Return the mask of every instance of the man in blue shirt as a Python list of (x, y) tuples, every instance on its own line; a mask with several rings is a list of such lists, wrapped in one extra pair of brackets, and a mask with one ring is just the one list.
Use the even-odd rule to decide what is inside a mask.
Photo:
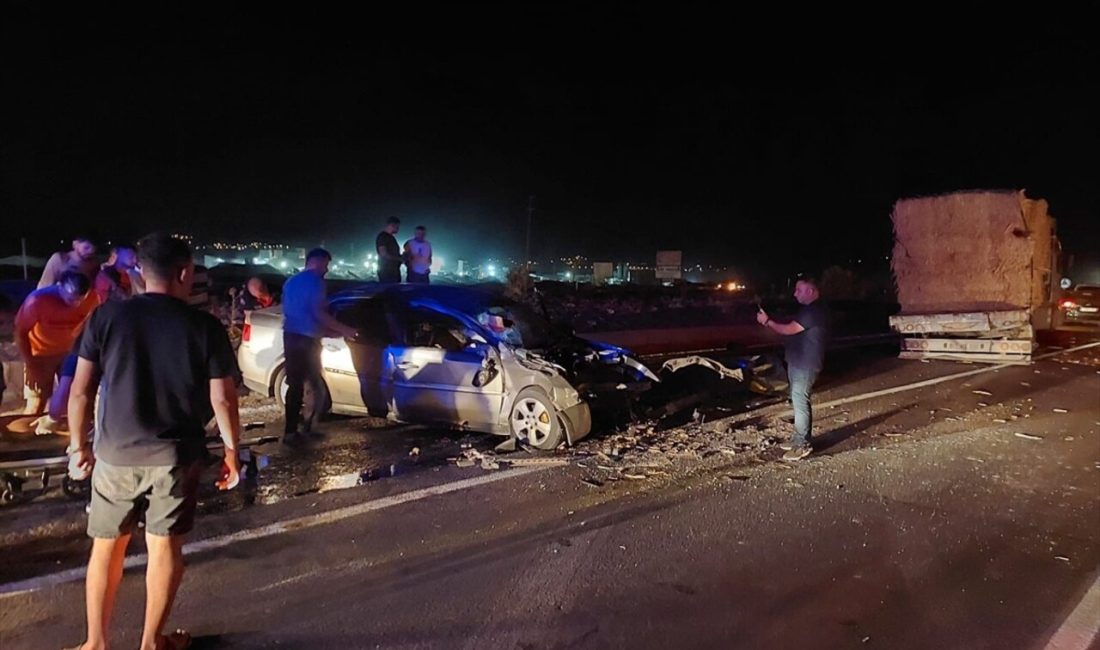
[(759, 323), (783, 336), (794, 417), (795, 432), (791, 439), (789, 449), (783, 456), (784, 460), (800, 460), (812, 453), (811, 439), (812, 413), (810, 400), (812, 387), (823, 366), (825, 351), (830, 328), (830, 316), (827, 308), (820, 299), (820, 293), (815, 281), (809, 278), (801, 278), (796, 284), (794, 296), (800, 307), (794, 319), (786, 324), (772, 320), (762, 308), (756, 317)]
[[(332, 258), (329, 252), (318, 247), (308, 253), (304, 269), (286, 282), (283, 289), (283, 303), (284, 325), (283, 336), (287, 393), (285, 401), (285, 443), (300, 434), (314, 433), (314, 427), (325, 406), (322, 402), (326, 390), (322, 373), (321, 354), (321, 338), (332, 334), (354, 339), (357, 334), (356, 330), (339, 322), (328, 313), (324, 279)], [(307, 385), (310, 389), (307, 395), (304, 389)]]

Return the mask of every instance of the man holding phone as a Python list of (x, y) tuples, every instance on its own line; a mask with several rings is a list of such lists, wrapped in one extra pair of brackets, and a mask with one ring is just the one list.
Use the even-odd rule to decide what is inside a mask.
[(812, 278), (804, 277), (797, 280), (794, 296), (800, 307), (792, 322), (782, 323), (772, 320), (762, 308), (758, 306), (757, 320), (762, 325), (783, 336), (794, 417), (795, 431), (784, 455), (784, 460), (800, 460), (812, 453), (811, 438), (812, 420), (811, 389), (822, 368), (830, 326), (830, 316), (827, 308), (820, 299), (820, 293), (816, 283)]

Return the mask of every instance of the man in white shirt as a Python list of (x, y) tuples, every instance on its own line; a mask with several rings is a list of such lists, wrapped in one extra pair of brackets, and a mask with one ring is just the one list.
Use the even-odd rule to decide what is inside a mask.
[(406, 267), (406, 282), (428, 284), (432, 261), (432, 248), (430, 242), (426, 240), (426, 227), (417, 225), (414, 232), (414, 238), (404, 242), (404, 255)]

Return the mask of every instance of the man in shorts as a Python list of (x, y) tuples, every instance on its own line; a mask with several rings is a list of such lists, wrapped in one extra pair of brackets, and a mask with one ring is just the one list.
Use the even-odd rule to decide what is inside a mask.
[[(187, 647), (190, 640), (186, 632), (162, 633), (183, 574), (182, 541), (193, 525), (200, 474), (206, 453), (204, 428), (212, 406), (225, 446), (223, 478), (215, 483), (220, 490), (232, 489), (239, 480), (238, 444), (240, 427), (234, 376), (237, 368), (227, 335), (216, 317), (187, 305), (195, 268), (186, 242), (156, 233), (141, 240), (139, 254), (146, 293), (128, 300), (107, 302), (90, 317), (81, 339), (68, 409), (74, 459), (71, 465), (81, 472), (92, 471), (88, 534), (94, 540), (86, 578), (87, 636), (81, 650), (105, 649), (113, 606), (122, 575), (126, 548), (143, 512), (148, 560), (146, 575), (146, 611), (141, 650)], [(97, 387), (100, 393), (96, 416), (94, 449), (89, 438), (90, 418)]]
[(25, 364), (25, 382), (24, 395), (26, 400), (25, 415), (39, 415), (45, 411), (54, 389), (55, 380), (85, 321), (98, 304), (96, 294), (90, 290), (91, 284), (88, 278), (78, 271), (66, 270), (60, 276), (57, 283), (34, 291), (25, 299), (16, 316), (14, 327), (14, 339)]

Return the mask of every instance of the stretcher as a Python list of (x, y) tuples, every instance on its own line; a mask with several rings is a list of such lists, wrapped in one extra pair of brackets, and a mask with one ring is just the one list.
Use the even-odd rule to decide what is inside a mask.
[[(10, 505), (29, 500), (46, 493), (55, 481), (59, 482), (62, 493), (74, 500), (88, 499), (90, 480), (75, 480), (69, 476), (68, 435), (56, 435), (36, 436), (32, 434), (16, 438), (5, 436), (4, 442), (0, 442), (0, 505)], [(255, 478), (261, 469), (267, 466), (267, 456), (254, 451), (254, 447), (278, 441), (279, 437), (270, 435), (241, 438), (238, 448), (242, 479)], [(207, 435), (206, 444), (208, 452), (218, 452), (224, 447), (220, 437)], [(262, 428), (264, 423), (251, 423), (243, 427), (246, 431)], [(8, 429), (22, 430), (22, 421), (9, 424)]]

